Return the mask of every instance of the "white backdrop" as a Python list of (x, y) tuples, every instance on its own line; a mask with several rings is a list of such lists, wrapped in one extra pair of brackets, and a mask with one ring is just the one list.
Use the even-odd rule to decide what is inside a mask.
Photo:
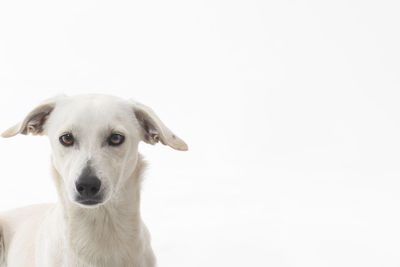
[[(193, 1), (176, 0), (164, 1), (14, 1), (0, 1), (0, 128), (5, 129), (19, 120), (41, 100), (59, 93), (73, 94), (95, 92), (134, 98), (152, 107), (170, 128), (189, 144), (189, 152), (178, 152), (163, 146), (141, 145), (141, 151), (150, 163), (143, 188), (143, 216), (152, 233), (154, 247), (160, 266), (168, 267), (241, 266), (306, 267), (335, 266), (400, 266), (400, 236), (400, 121), (399, 117), (400, 59), (400, 5), (398, 1), (360, 1), (350, 0), (328, 1), (205, 0)], [(2, 210), (35, 203), (55, 201), (57, 197), (49, 173), (49, 145), (45, 137), (18, 137), (0, 140), (0, 206)]]

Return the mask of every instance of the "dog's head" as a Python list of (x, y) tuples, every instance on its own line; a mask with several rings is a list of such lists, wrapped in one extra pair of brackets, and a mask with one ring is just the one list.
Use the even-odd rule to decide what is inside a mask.
[(62, 178), (68, 199), (73, 202), (85, 207), (94, 207), (107, 202), (118, 189), (124, 186), (124, 180), (131, 176), (137, 166), (138, 158), (138, 143), (142, 141), (152, 144), (159, 142), (178, 150), (187, 150), (187, 146), (184, 141), (179, 138), (168, 129), (151, 109), (137, 102), (124, 100), (116, 97), (101, 95), (82, 95), (78, 96), (60, 96), (48, 100), (30, 112), (22, 122), (5, 131), (1, 136), (10, 137), (20, 134), (48, 135), (53, 152), (52, 159), (55, 168)]

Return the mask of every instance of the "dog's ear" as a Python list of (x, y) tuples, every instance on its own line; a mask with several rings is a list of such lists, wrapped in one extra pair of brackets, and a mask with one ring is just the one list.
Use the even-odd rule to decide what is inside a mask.
[(141, 127), (142, 140), (147, 143), (151, 144), (155, 144), (160, 141), (162, 144), (170, 146), (174, 149), (184, 151), (188, 150), (188, 147), (186, 143), (167, 128), (163, 123), (153, 111), (152, 109), (142, 104), (137, 102), (133, 102), (133, 107), (135, 116)]
[(23, 121), (13, 126), (5, 131), (1, 135), (2, 137), (7, 138), (12, 137), (18, 134), (22, 134), (26, 135), (30, 133), (34, 135), (42, 135), (45, 123), (50, 114), (56, 106), (56, 100), (60, 97), (55, 97), (45, 101), (40, 105), (35, 108), (27, 115)]

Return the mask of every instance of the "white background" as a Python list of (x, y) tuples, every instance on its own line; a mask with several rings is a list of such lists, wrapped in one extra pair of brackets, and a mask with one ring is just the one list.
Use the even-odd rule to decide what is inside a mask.
[[(189, 152), (177, 152), (167, 147), (142, 144), (140, 149), (150, 163), (143, 187), (142, 214), (153, 236), (153, 245), (161, 267), (282, 266), (400, 266), (400, 118), (400, 63), (400, 6), (398, 1), (261, 1), (252, 0), (148, 1), (14, 1), (0, 1), (0, 128), (5, 129), (24, 117), (27, 112), (42, 100), (58, 93), (74, 94), (91, 92), (112, 94), (135, 99), (152, 107), (170, 128), (189, 144)], [(0, 210), (57, 199), (49, 171), (49, 147), (46, 137), (18, 137), (0, 140)]]

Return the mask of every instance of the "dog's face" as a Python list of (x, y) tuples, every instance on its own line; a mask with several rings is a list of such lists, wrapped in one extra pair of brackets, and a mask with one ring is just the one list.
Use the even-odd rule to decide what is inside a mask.
[(105, 202), (112, 196), (112, 192), (117, 191), (121, 181), (132, 174), (136, 166), (138, 144), (141, 139), (139, 130), (140, 126), (135, 116), (131, 105), (114, 98), (98, 96), (96, 97), (89, 96), (85, 97), (71, 97), (58, 102), (47, 122), (47, 132), (53, 152), (53, 164), (64, 180), (65, 187), (69, 199), (83, 205), (95, 205)]
[(3, 133), (3, 137), (10, 137), (20, 133), (47, 134), (50, 140), (52, 151), (52, 162), (55, 168), (62, 178), (64, 189), (70, 201), (84, 207), (94, 207), (105, 203), (113, 197), (117, 197), (118, 192), (124, 185), (136, 168), (138, 157), (138, 145), (141, 140), (154, 145), (159, 141), (178, 150), (187, 150), (187, 145), (167, 128), (159, 119), (152, 110), (142, 104), (124, 100), (114, 97), (102, 95), (83, 95), (71, 97), (64, 96), (51, 99), (35, 109), (20, 123)]

